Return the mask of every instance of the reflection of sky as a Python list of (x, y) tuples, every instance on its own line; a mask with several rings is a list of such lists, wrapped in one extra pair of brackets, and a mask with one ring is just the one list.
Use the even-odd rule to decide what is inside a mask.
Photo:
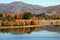
[(39, 32), (33, 32), (30, 34), (12, 34), (8, 33), (10, 34), (6, 33), (0, 33), (0, 40), (60, 40), (60, 33), (55, 32), (51, 32), (43, 30)]
[(4, 37), (60, 37), (60, 34), (56, 32), (51, 32), (43, 30), (44, 31), (37, 32), (33, 32), (30, 34), (9, 34), (5, 33), (4, 35), (4, 33), (0, 33), (0, 39), (2, 37), (6, 38)]
[(31, 4), (44, 6), (49, 6), (56, 5), (60, 4), (60, 0), (0, 0), (0, 3), (7, 3), (16, 1), (20, 1)]

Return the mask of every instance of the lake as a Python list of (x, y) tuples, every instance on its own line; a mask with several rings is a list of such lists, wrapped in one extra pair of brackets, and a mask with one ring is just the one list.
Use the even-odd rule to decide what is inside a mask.
[(60, 33), (56, 32), (49, 31), (45, 30), (41, 30), (39, 31), (30, 33), (18, 34), (5, 33), (0, 33), (0, 40), (60, 40)]

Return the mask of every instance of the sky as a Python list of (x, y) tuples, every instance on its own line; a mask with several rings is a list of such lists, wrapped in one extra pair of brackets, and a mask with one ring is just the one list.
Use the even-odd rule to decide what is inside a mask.
[(48, 6), (60, 5), (60, 0), (0, 0), (0, 3), (9, 3), (19, 1), (24, 2), (30, 4), (43, 6), (47, 7)]

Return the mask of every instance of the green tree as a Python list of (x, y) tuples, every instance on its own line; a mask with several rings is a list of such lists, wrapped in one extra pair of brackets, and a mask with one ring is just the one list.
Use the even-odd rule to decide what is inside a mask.
[(0, 20), (2, 20), (2, 14), (0, 12)]
[(2, 17), (2, 14), (0, 14), (0, 17)]
[(26, 19), (30, 19), (32, 17), (32, 13), (30, 12), (25, 12), (23, 18)]

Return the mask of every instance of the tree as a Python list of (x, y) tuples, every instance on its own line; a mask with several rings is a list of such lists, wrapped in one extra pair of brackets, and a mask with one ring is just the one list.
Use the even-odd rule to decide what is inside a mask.
[(2, 16), (4, 18), (5, 18), (9, 15), (7, 13), (3, 13)]
[(16, 14), (15, 17), (17, 19), (22, 19), (22, 14)]
[(30, 19), (32, 17), (32, 13), (30, 12), (25, 12), (23, 18), (26, 19)]
[(0, 14), (0, 20), (2, 20), (2, 14)]
[(8, 16), (11, 18), (14, 18), (15, 15), (12, 13), (11, 12)]
[(9, 15), (5, 18), (8, 19), (10, 21), (14, 21), (15, 20), (14, 16), (15, 18), (15, 14), (12, 13), (8, 14)]
[(0, 14), (0, 17), (2, 17), (2, 14)]
[(36, 15), (33, 15), (32, 19), (36, 20), (37, 19)]

